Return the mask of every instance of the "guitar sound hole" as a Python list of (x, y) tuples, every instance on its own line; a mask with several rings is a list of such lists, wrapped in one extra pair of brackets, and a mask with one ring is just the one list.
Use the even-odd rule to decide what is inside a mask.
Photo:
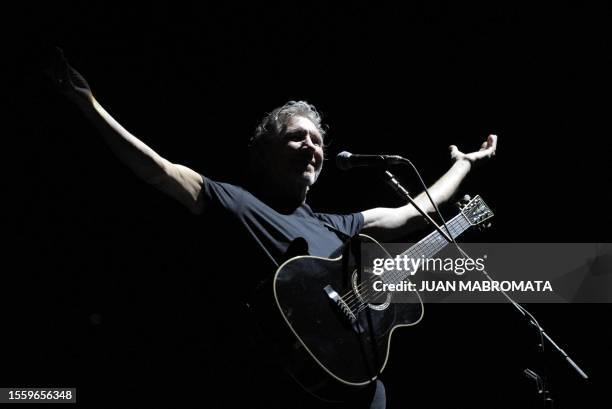
[(382, 311), (389, 307), (391, 300), (391, 293), (376, 293), (370, 286), (364, 285), (360, 285), (359, 275), (357, 270), (354, 270), (351, 279), (353, 293), (359, 301), (360, 306), (366, 305), (371, 309), (378, 311)]

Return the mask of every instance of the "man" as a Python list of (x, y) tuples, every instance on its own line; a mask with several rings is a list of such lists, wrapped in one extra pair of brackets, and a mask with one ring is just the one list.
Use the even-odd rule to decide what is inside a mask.
[[(313, 212), (306, 202), (308, 192), (320, 176), (324, 159), (325, 132), (318, 112), (311, 104), (292, 101), (274, 110), (263, 119), (249, 143), (249, 176), (241, 186), (214, 181), (187, 167), (167, 160), (134, 136), (113, 119), (97, 101), (85, 79), (69, 65), (60, 52), (56, 63), (50, 74), (61, 92), (74, 102), (98, 130), (115, 155), (141, 179), (180, 202), (194, 214), (224, 220), (225, 233), (232, 237), (240, 238), (240, 243), (251, 250), (256, 262), (250, 264), (258, 267), (247, 277), (243, 277), (243, 291), (237, 299), (244, 300), (261, 281), (283, 262), (290, 245), (296, 238), (303, 238), (309, 255), (328, 257), (343, 245), (343, 238), (363, 232), (387, 239), (404, 235), (423, 223), (421, 215), (412, 205), (395, 208), (376, 208), (348, 215), (322, 214)], [(479, 151), (466, 154), (451, 146), (452, 167), (430, 188), (430, 194), (437, 205), (449, 200), (474, 165), (495, 155), (497, 140), (496, 135), (490, 135)], [(249, 393), (260, 394), (248, 403), (256, 406), (307, 407), (313, 403), (292, 390), (289, 394), (289, 404), (274, 395), (290, 388), (283, 380), (275, 380), (264, 390), (258, 382), (258, 371), (253, 371), (249, 379), (255, 384)], [(379, 382), (361, 395), (350, 406), (385, 408), (385, 393), (383, 384)], [(226, 358), (221, 369), (229, 376), (245, 362), (238, 358)], [(422, 208), (431, 213), (435, 210), (425, 195), (421, 193), (415, 200)], [(216, 406), (235, 406), (237, 396), (224, 396), (216, 402)], [(239, 391), (244, 387), (240, 384), (233, 388)]]

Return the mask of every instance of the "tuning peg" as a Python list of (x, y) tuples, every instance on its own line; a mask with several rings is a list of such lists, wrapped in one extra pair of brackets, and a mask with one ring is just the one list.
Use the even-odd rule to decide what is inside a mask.
[(483, 231), (491, 227), (492, 224), (490, 222), (488, 223), (483, 223), (479, 224), (477, 228), (478, 228), (479, 231)]

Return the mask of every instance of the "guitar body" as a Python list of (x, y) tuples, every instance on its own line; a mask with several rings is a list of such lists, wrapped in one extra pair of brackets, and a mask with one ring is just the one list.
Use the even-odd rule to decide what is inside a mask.
[[(278, 362), (303, 388), (320, 399), (331, 401), (344, 400), (340, 397), (372, 383), (384, 369), (388, 360), (392, 333), (399, 327), (416, 325), (423, 317), (424, 307), (420, 296), (416, 291), (402, 294), (402, 302), (394, 303), (390, 294), (378, 293), (379, 299), (372, 297), (371, 286), (361, 283), (360, 248), (363, 243), (368, 244), (368, 258), (393, 258), (380, 244), (368, 236), (360, 235), (343, 248), (342, 254), (336, 258), (324, 258), (305, 255), (292, 256), (301, 251), (291, 251), (292, 248), (305, 248), (303, 239), (298, 239), (290, 246), (289, 259), (279, 267), (272, 279), (263, 283), (249, 305), (258, 333), (263, 334), (269, 355), (278, 358)], [(461, 213), (446, 223), (455, 238), (470, 227), (480, 225), (494, 215), (480, 197), (476, 197), (461, 207)], [(413, 257), (432, 256), (448, 244), (437, 232), (433, 232), (402, 254)], [(366, 268), (371, 264), (366, 260)]]
[[(333, 259), (305, 256), (293, 257), (278, 268), (272, 284), (275, 303), (283, 319), (297, 340), (294, 344), (294, 352), (307, 359), (290, 357), (288, 370), (298, 383), (319, 397), (327, 390), (364, 387), (374, 381), (384, 368), (388, 358), (391, 334), (396, 327), (416, 325), (423, 316), (423, 305), (418, 293), (414, 292), (413, 302), (396, 304), (382, 298), (379, 303), (368, 306), (359, 287), (360, 274), (356, 257), (345, 252), (344, 256)], [(355, 314), (356, 320), (352, 322), (329, 294), (330, 287), (357, 311), (361, 305), (362, 310)], [(361, 235), (355, 240), (375, 244), (380, 254), (375, 257), (390, 257), (383, 247), (370, 237)]]

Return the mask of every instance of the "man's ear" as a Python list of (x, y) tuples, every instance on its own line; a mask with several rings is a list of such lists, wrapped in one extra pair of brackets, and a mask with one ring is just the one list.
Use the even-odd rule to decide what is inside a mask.
[(261, 141), (256, 145), (251, 145), (248, 149), (247, 156), (248, 154), (249, 167), (251, 171), (261, 171), (265, 165), (266, 161), (266, 156), (264, 153), (265, 149), (262, 150)]

